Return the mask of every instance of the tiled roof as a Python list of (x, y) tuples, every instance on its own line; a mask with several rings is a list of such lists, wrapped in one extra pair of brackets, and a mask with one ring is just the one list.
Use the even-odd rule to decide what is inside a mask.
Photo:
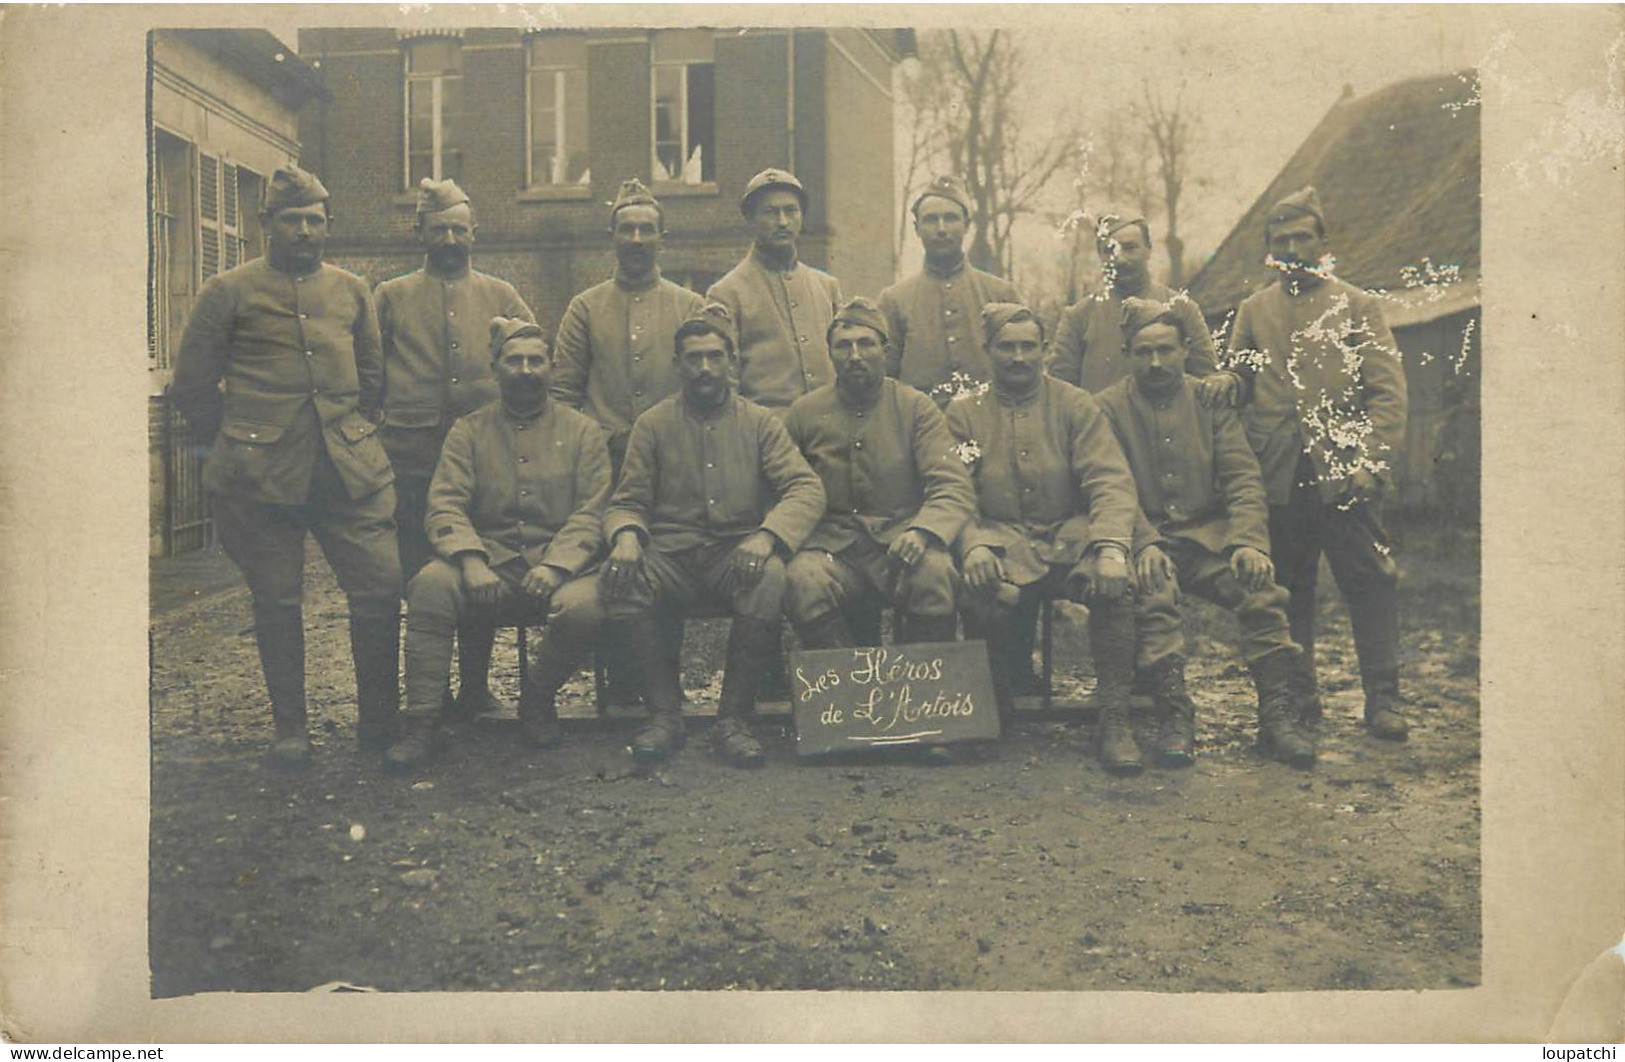
[(1326, 213), (1329, 243), (1340, 277), (1363, 288), (1405, 292), (1408, 270), (1456, 270), (1460, 280), (1447, 286), (1468, 285), (1475, 294), (1480, 273), (1480, 129), (1476, 77), (1468, 71), (1402, 81), (1360, 98), (1345, 95), (1331, 110), (1193, 279), (1188, 288), (1210, 318), (1221, 316), (1273, 279), (1262, 265), (1264, 216), (1276, 201), (1306, 185), (1315, 185)]

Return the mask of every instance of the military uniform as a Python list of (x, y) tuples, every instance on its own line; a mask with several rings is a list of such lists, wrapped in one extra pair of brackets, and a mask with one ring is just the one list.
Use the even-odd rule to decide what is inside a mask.
[(457, 558), (466, 553), (479, 554), (509, 589), (492, 620), (500, 624), (536, 621), (537, 608), (519, 587), (527, 571), (542, 564), (555, 569), (567, 580), (551, 595), (546, 612), (546, 631), (530, 662), (542, 701), (521, 703), (521, 717), (538, 712), (551, 716), (553, 694), (586, 651), (602, 620), (596, 578), (586, 574), (603, 551), (601, 516), (612, 486), (604, 434), (592, 420), (551, 400), (531, 417), (512, 414), (499, 399), (456, 423), (448, 435), (432, 485), (426, 527), (438, 557), (420, 571), (409, 586), (406, 656), (407, 716), (433, 721), (448, 676), (453, 628), (470, 610)]
[[(960, 599), (968, 637), (986, 637), (996, 691), (1006, 713), (1010, 698), (1030, 686), (1033, 631), (1042, 600), (1068, 595), (1067, 581), (1075, 566), (1103, 545), (1114, 544), (1128, 555), (1134, 543), (1137, 510), (1132, 477), (1107, 421), (1090, 395), (1064, 382), (1040, 377), (1033, 395), (1019, 401), (993, 390), (981, 395), (964, 395), (949, 403), (946, 412), (950, 429), (966, 451), (973, 445), (980, 455), (970, 455), (979, 509), (958, 540), (961, 562), (975, 547), (986, 546), (1003, 559), (1006, 584), (996, 596), (969, 590)], [(1133, 662), (1132, 602), (1093, 595), (1084, 602), (1090, 609), (1090, 636), (1099, 684), (1096, 698), (1116, 711), (1123, 709)]]
[(881, 293), (878, 302), (886, 318), (891, 345), (888, 354), (887, 373), (943, 402), (952, 397), (951, 380), (955, 372), (973, 381), (985, 381), (992, 377), (980, 321), (980, 309), (990, 302), (1019, 302), (1015, 287), (1007, 280), (971, 267), (963, 259), (954, 270), (940, 271), (926, 263), (921, 272), (890, 286)]
[(706, 298), (726, 306), (739, 326), (739, 393), (757, 404), (781, 410), (800, 397), (833, 382), (833, 369), (825, 336), (841, 298), (839, 283), (833, 276), (797, 261), (788, 272), (775, 268), (754, 249), (736, 266), (710, 288)]
[(1295, 294), (1279, 283), (1251, 296), (1239, 306), (1228, 357), (1242, 382), (1239, 415), (1248, 440), (1260, 463), (1269, 507), (1269, 529), (1278, 578), (1291, 594), (1288, 611), (1293, 639), (1304, 648), (1304, 683), (1312, 690), (1315, 598), (1319, 559), (1323, 551), (1348, 605), (1366, 691), (1397, 697), (1398, 573), (1376, 501), (1347, 505), (1339, 500), (1353, 471), (1363, 467), (1388, 487), (1403, 447), (1406, 417), (1406, 380), (1398, 351), (1375, 297), (1333, 277)]
[[(395, 714), (401, 572), (396, 547), (391, 465), (368, 416), (380, 409), (382, 376), (378, 327), (370, 294), (361, 278), (319, 261), (309, 273), (283, 272), (261, 257), (212, 278), (202, 288), (178, 353), (172, 398), (200, 439), (213, 441), (204, 477), (222, 544), (242, 571), (254, 598), (255, 630), (281, 746), (294, 741), (306, 757), (302, 599), (305, 534), (314, 533), (348, 598), (363, 744), (385, 742)], [(327, 191), (310, 175), (291, 167), (277, 171), (267, 193), (267, 212), (325, 203)]]
[[(823, 483), (827, 509), (789, 565), (789, 616), (803, 631), (867, 595), (886, 599), (910, 617), (911, 637), (928, 630), (935, 636), (915, 640), (953, 640), (957, 575), (948, 551), (976, 506), (974, 490), (941, 413), (924, 394), (895, 380), (885, 379), (872, 406), (858, 408), (835, 384), (798, 399), (786, 414), (785, 427)], [(895, 538), (908, 530), (924, 531), (930, 546), (916, 565), (898, 572), (886, 552)]]
[(649, 284), (633, 285), (618, 276), (594, 286), (572, 298), (558, 326), (551, 391), (556, 399), (587, 414), (608, 432), (611, 455), (617, 467), (623, 458), (632, 423), (647, 410), (679, 390), (680, 384), (672, 357), (672, 338), (681, 322), (704, 305), (702, 296), (663, 278), (656, 271)]
[[(1096, 394), (1132, 373), (1121, 325), (1125, 294), (1112, 287), (1086, 296), (1062, 312), (1054, 342), (1055, 356), (1049, 370), (1052, 376)], [(1204, 376), (1216, 370), (1214, 345), (1199, 306), (1191, 298), (1160, 283), (1148, 280), (1138, 297), (1170, 305), (1183, 322), (1190, 349), (1186, 369), (1187, 375)]]

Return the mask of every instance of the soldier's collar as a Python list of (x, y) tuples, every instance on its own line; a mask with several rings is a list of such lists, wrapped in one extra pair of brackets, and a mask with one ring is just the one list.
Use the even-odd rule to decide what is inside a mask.
[(445, 281), (454, 281), (467, 278), (472, 271), (471, 263), (466, 262), (462, 268), (455, 272), (443, 272), (433, 267), (425, 255), (423, 270), (426, 275), (435, 279)]
[(641, 282), (634, 282), (623, 275), (618, 265), (613, 278), (618, 287), (624, 290), (641, 292), (651, 289), (659, 283), (661, 276), (658, 266), (652, 268), (646, 280)]
[(798, 251), (792, 250), (788, 266), (782, 266), (763, 252), (761, 248), (753, 244), (750, 254), (759, 267), (769, 272), (778, 273), (794, 273), (800, 265)]
[(943, 269), (935, 267), (928, 257), (924, 262), (924, 272), (935, 279), (953, 279), (964, 272), (968, 263), (966, 256), (962, 252), (956, 262), (951, 268)]
[(1024, 407), (1035, 403), (1043, 393), (1046, 386), (1045, 376), (1041, 374), (1030, 392), (1022, 396), (1012, 395), (1000, 389), (996, 382), (992, 385), (993, 393), (1001, 405), (1016, 407)]

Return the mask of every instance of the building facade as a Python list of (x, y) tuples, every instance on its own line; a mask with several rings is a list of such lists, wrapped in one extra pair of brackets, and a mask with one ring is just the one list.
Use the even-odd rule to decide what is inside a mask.
[(269, 32), (254, 30), (159, 30), (149, 35), (150, 120), (149, 125), (149, 322), (147, 352), (149, 375), (149, 552), (156, 557), (198, 548), (209, 543), (210, 532), (198, 458), (166, 396), (173, 377), (173, 360), (200, 286), (214, 275), (262, 254), (258, 214), (265, 182), (279, 165), (298, 159), (298, 110), (322, 91), (314, 70)]
[(915, 47), (910, 31), (672, 29), (591, 31), (315, 29), (299, 33), (299, 54), (320, 72), (328, 94), (300, 114), (301, 164), (319, 175), (334, 197), (329, 259), (377, 282), (417, 268), (421, 255), (412, 228), (416, 184), (424, 176), (455, 178), (474, 200), (479, 228), (475, 266), (512, 282), (548, 329), (555, 325), (572, 295), (612, 275), (607, 209), (621, 181), (636, 175), (662, 199), (669, 231), (661, 266), (667, 277), (701, 292), (735, 264), (749, 245), (737, 201), (749, 178), (768, 165), (791, 169), (812, 197), (801, 247), (803, 261), (835, 273), (846, 292), (875, 294), (894, 279), (893, 70)]

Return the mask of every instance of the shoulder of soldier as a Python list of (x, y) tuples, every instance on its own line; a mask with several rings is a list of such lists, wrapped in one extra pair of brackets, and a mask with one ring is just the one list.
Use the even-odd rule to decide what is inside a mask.
[(742, 282), (743, 273), (752, 267), (751, 258), (747, 255), (708, 288), (705, 296), (709, 299), (732, 293)]
[(900, 279), (883, 289), (878, 296), (878, 303), (883, 306), (893, 304), (905, 297), (924, 282), (924, 272), (920, 271)]
[[(1091, 397), (1102, 410), (1111, 411), (1127, 410), (1134, 378), (1130, 375), (1121, 378)], [(1188, 377), (1185, 385), (1193, 386)]]
[(425, 273), (421, 267), (409, 272), (382, 280), (376, 285), (375, 294), (381, 296), (386, 293), (393, 293), (402, 291), (410, 285), (412, 281), (420, 279)]
[(600, 433), (604, 430), (596, 420), (560, 402), (550, 400), (549, 407), (553, 415), (559, 418), (559, 423), (578, 434), (586, 434), (589, 430)]
[(835, 384), (826, 384), (797, 398), (791, 403), (786, 412), (786, 418), (803, 418), (821, 415), (831, 409), (835, 400)]
[(351, 288), (370, 295), (371, 289), (363, 277), (355, 273), (333, 264), (324, 261), (320, 268), (320, 275), (326, 278), (330, 277), (342, 283)]
[(1072, 414), (1083, 416), (1095, 416), (1100, 412), (1100, 403), (1096, 395), (1065, 381), (1052, 377), (1046, 377), (1043, 384), (1046, 389), (1045, 401)]

